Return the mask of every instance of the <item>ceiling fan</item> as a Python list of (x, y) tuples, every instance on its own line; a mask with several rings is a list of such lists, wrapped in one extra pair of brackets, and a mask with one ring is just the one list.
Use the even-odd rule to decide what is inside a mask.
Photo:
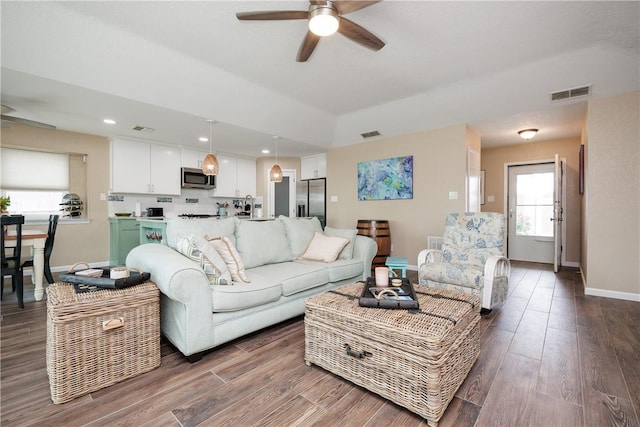
[(365, 8), (381, 1), (377, 0), (368, 1), (364, 0), (310, 0), (308, 11), (270, 11), (240, 12), (235, 14), (239, 20), (281, 20), (304, 19), (309, 20), (309, 29), (301, 45), (296, 58), (296, 62), (305, 62), (311, 55), (321, 37), (335, 33), (336, 31), (355, 42), (375, 51), (380, 50), (386, 44), (372, 33), (343, 16), (347, 14)]
[(51, 125), (44, 123), (22, 118), (18, 117), (10, 116), (6, 115), (6, 114), (14, 112), (15, 110), (7, 105), (1, 104), (1, 127), (6, 128), (11, 127), (11, 122), (39, 128), (51, 130), (55, 130), (56, 126)]

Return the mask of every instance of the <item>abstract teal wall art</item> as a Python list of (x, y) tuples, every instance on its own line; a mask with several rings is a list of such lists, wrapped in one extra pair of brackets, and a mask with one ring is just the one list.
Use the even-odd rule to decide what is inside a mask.
[(360, 162), (358, 164), (358, 200), (386, 200), (409, 199), (413, 199), (413, 156), (400, 157)]

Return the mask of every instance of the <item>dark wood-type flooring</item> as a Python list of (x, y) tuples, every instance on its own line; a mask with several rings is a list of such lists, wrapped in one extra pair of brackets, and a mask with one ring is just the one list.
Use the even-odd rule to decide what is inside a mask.
[[(46, 303), (33, 301), (33, 286), (25, 288), (26, 308), (20, 311), (8, 284), (1, 307), (1, 426), (110, 426), (119, 425), (142, 426), (290, 426), (426, 426), (426, 422), (418, 416), (315, 366), (309, 367), (304, 364), (304, 323), (300, 317), (237, 340), (206, 354), (201, 361), (191, 365), (169, 344), (163, 341), (161, 366), (155, 370), (60, 405), (54, 405), (50, 399), (45, 360)], [(554, 274), (547, 265), (514, 263), (509, 298), (503, 306), (482, 318), (481, 353), (469, 375), (456, 394), (438, 426), (638, 426), (640, 409), (640, 303), (584, 296), (579, 273), (571, 268)]]

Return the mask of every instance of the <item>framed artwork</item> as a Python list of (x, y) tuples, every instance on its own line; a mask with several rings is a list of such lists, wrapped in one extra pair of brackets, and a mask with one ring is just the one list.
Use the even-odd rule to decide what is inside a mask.
[(386, 200), (409, 199), (413, 199), (413, 156), (406, 156), (404, 157), (399, 157), (376, 160), (359, 162), (357, 171), (358, 175), (358, 200)]

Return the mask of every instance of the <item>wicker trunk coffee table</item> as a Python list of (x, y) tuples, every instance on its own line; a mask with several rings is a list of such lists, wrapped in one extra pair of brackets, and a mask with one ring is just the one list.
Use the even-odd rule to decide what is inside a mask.
[(62, 403), (156, 368), (160, 363), (159, 290), (153, 282), (146, 283), (119, 290), (109, 289), (77, 293), (73, 285), (66, 283), (55, 283), (47, 288), (47, 329), (46, 360), (52, 401), (57, 404)]
[(475, 296), (446, 290), (414, 285), (421, 307), (417, 310), (384, 309), (360, 307), (358, 301), (364, 285), (359, 282), (307, 299), (305, 315), (305, 360), (307, 365), (315, 364), (418, 414), (427, 420), (429, 426), (435, 427), (458, 388), (464, 380), (479, 354), (479, 341), (480, 299)]

